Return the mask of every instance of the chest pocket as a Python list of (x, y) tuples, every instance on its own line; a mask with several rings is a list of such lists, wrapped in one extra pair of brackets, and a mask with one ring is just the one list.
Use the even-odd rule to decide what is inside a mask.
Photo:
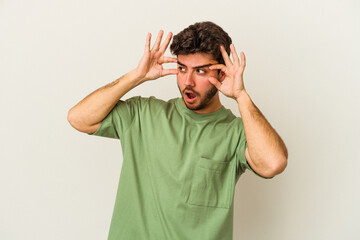
[(191, 183), (189, 196), (187, 200), (187, 204), (210, 207), (226, 208), (230, 208), (233, 200), (234, 190), (234, 179), (230, 162), (221, 162), (201, 157), (198, 161), (194, 170)]

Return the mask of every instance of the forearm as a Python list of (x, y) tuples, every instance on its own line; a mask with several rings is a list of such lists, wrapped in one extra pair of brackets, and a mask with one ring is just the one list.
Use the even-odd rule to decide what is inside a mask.
[(248, 147), (248, 152), (250, 156), (253, 167), (262, 172), (273, 172), (277, 174), (284, 170), (287, 162), (287, 150), (285, 144), (260, 111), (252, 101), (248, 94), (245, 91), (237, 100), (238, 105), (244, 126)]
[(109, 113), (114, 107), (121, 97), (140, 83), (139, 79), (135, 76), (135, 71), (132, 71), (127, 74), (123, 76), (111, 83), (93, 92), (83, 99), (79, 103), (69, 110), (68, 116), (68, 120), (73, 127), (78, 130), (84, 132), (91, 132), (91, 127), (95, 125), (100, 123)]

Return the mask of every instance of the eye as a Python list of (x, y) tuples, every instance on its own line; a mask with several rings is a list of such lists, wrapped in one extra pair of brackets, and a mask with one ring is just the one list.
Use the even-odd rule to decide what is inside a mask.
[(178, 66), (178, 70), (181, 72), (185, 72), (185, 68), (181, 66)]
[(201, 74), (205, 74), (207, 72), (205, 70), (201, 69), (197, 69), (197, 72)]

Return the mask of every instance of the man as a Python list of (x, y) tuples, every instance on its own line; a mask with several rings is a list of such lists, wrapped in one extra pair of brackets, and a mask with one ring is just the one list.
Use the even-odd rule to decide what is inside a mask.
[[(233, 228), (233, 202), (235, 185), (241, 174), (248, 169), (265, 178), (271, 178), (283, 171), (287, 163), (287, 150), (283, 142), (251, 100), (244, 87), (243, 76), (245, 65), (245, 57), (243, 52), (238, 56), (229, 36), (222, 28), (210, 22), (202, 22), (189, 26), (174, 37), (170, 50), (178, 58), (164, 57), (164, 53), (168, 46), (172, 37), (170, 32), (161, 45), (163, 31), (160, 31), (152, 48), (150, 47), (151, 34), (147, 35), (144, 55), (135, 69), (111, 83), (95, 91), (80, 102), (69, 111), (68, 120), (74, 128), (85, 133), (120, 139), (123, 151), (123, 165), (108, 239), (163, 240), (185, 240), (189, 239), (224, 240), (232, 240)], [(143, 82), (156, 79), (169, 74), (177, 74), (177, 81), (181, 96), (166, 102), (152, 97), (148, 98), (134, 97), (125, 101), (119, 100), (126, 93)], [(238, 118), (222, 106), (219, 96), (219, 91), (237, 101), (240, 113), (242, 118)], [(177, 62), (178, 69), (164, 69), (161, 64)], [(229, 57), (231, 52), (233, 62)]]

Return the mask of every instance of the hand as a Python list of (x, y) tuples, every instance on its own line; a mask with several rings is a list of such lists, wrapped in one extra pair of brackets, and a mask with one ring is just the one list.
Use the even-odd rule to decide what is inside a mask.
[(169, 57), (164, 57), (164, 53), (168, 46), (172, 37), (172, 33), (170, 32), (161, 46), (160, 45), (163, 34), (162, 29), (159, 33), (152, 49), (150, 51), (151, 33), (148, 33), (146, 41), (144, 54), (137, 67), (135, 70), (137, 76), (142, 82), (156, 79), (163, 76), (171, 74), (177, 74), (179, 70), (175, 69), (163, 69), (162, 64), (165, 63), (172, 63), (170, 62), (176, 63), (178, 59)]
[(240, 53), (241, 59), (241, 64), (233, 44), (230, 45), (231, 53), (233, 59), (233, 63), (231, 60), (223, 46), (220, 46), (220, 50), (222, 54), (225, 64), (219, 64), (213, 65), (208, 68), (213, 69), (217, 69), (221, 70), (221, 76), (219, 80), (211, 76), (208, 80), (221, 92), (228, 97), (235, 99), (235, 100), (239, 98), (241, 94), (245, 91), (243, 80), (243, 75), (246, 64), (245, 56), (243, 52)]

